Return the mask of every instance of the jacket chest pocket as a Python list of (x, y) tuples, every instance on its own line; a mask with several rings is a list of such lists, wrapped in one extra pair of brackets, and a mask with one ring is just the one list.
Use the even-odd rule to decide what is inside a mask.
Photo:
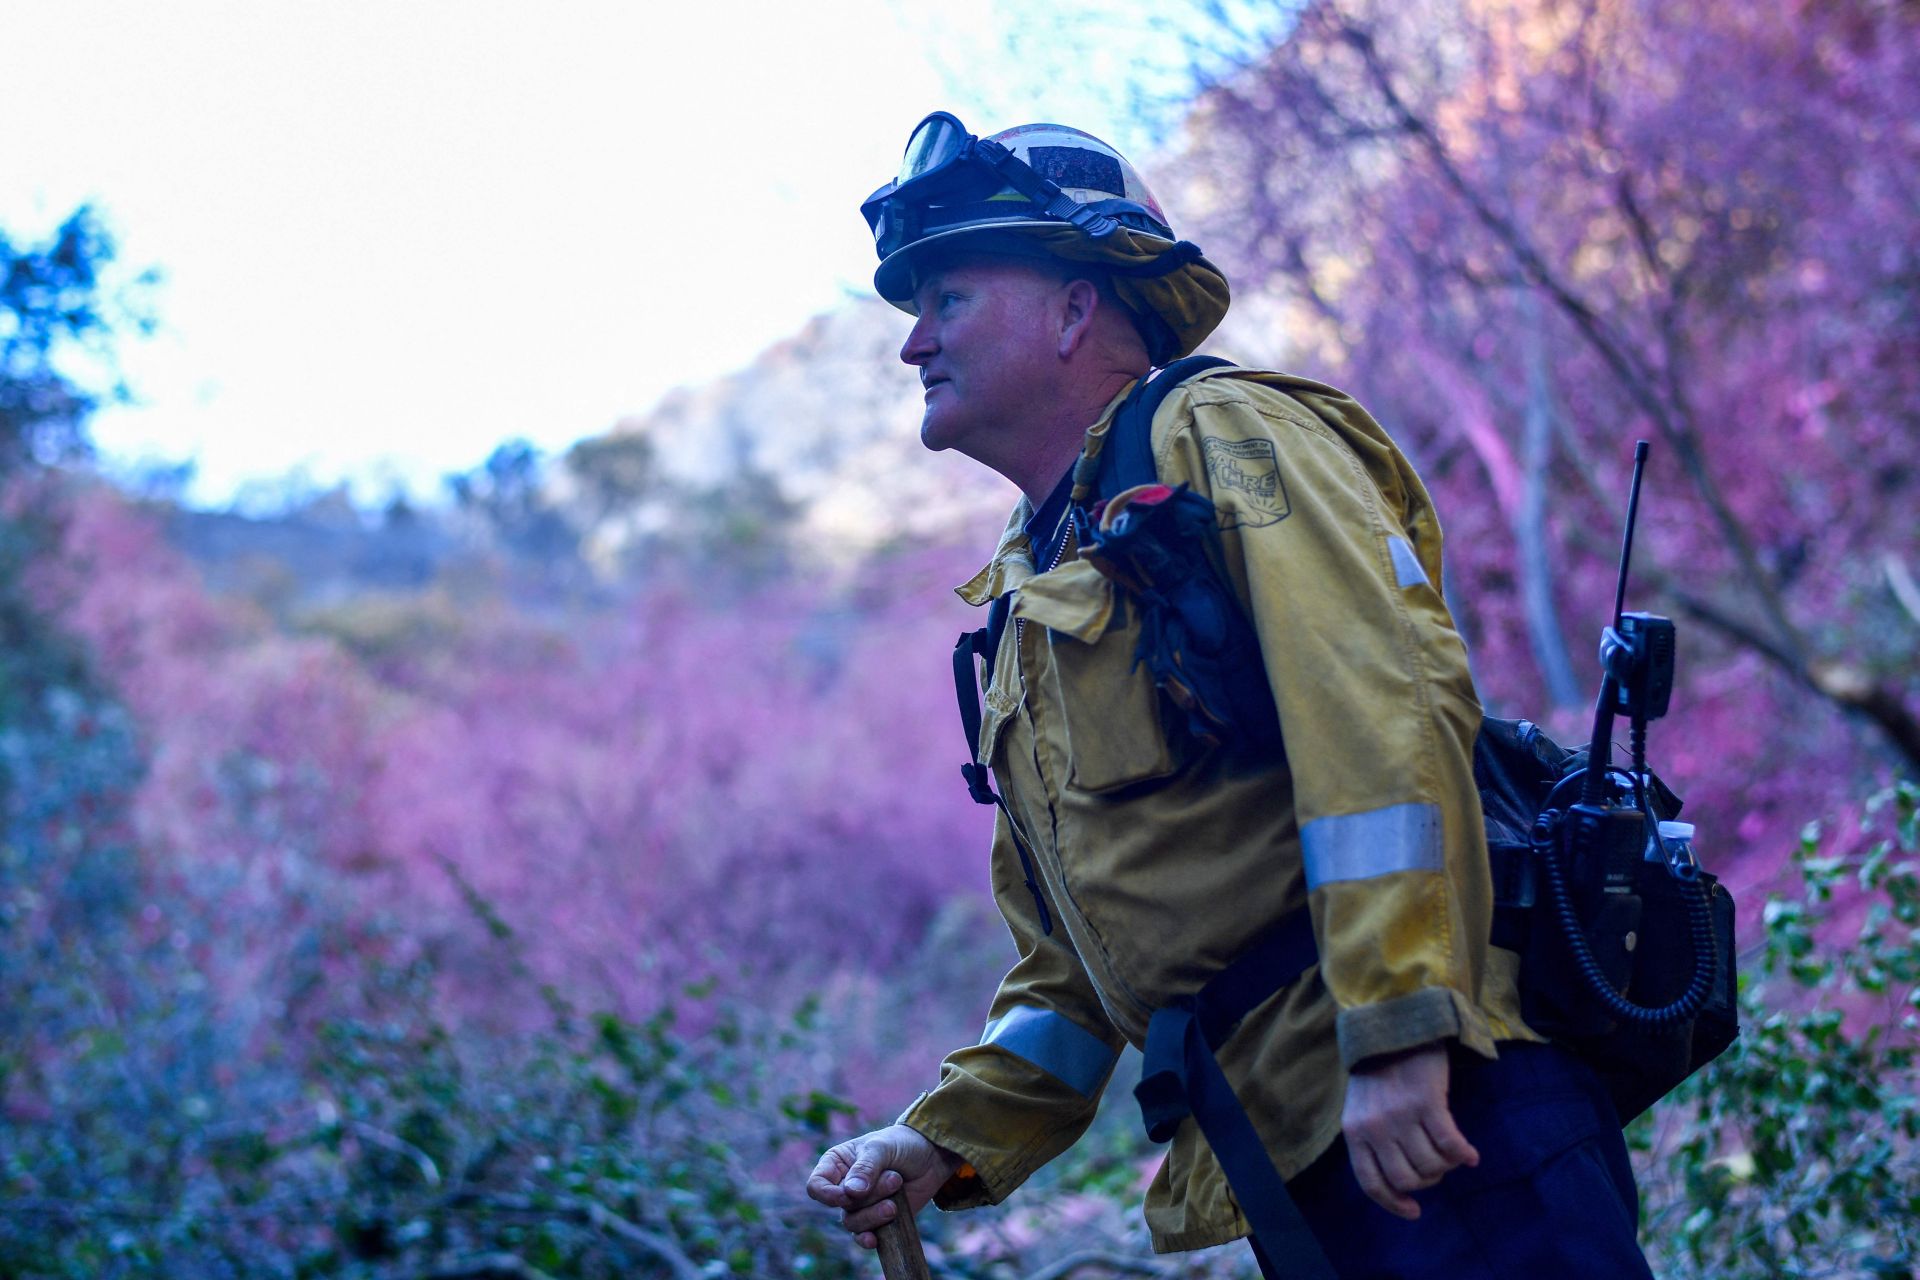
[(1068, 786), (1101, 795), (1167, 777), (1179, 768), (1162, 719), (1162, 698), (1146, 668), (1133, 663), (1139, 625), (1110, 582), (1085, 561), (1074, 561), (1026, 583), (1014, 607), (1015, 616), (1045, 628), (1046, 659), (1041, 690), (1058, 713), (1064, 731)]

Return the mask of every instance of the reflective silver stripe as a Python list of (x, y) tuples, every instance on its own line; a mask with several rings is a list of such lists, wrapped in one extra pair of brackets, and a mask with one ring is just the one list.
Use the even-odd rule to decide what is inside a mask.
[(1015, 1055), (1052, 1074), (1086, 1098), (1098, 1093), (1119, 1056), (1098, 1037), (1057, 1012), (1031, 1007), (1016, 1007), (987, 1026), (980, 1044), (992, 1045)]
[(1332, 882), (1363, 879), (1412, 870), (1440, 871), (1444, 866), (1439, 808), (1434, 804), (1408, 803), (1357, 814), (1320, 818), (1306, 823), (1301, 833), (1307, 883), (1310, 890)]
[(1404, 589), (1419, 585), (1429, 585), (1429, 580), (1415, 552), (1404, 538), (1395, 535), (1388, 538), (1389, 546), (1399, 586)]

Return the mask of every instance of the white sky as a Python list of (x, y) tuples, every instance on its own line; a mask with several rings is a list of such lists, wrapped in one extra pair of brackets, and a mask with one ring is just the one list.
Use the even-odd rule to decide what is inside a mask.
[[(0, 223), (17, 243), (41, 238), (80, 201), (95, 201), (118, 236), (126, 268), (159, 267), (156, 338), (122, 341), (122, 365), (141, 403), (100, 413), (92, 431), (110, 466), (196, 459), (195, 502), (223, 504), (293, 470), (315, 484), (350, 479), (361, 501), (378, 501), (399, 482), (424, 495), (513, 435), (553, 449), (647, 408), (668, 388), (728, 372), (869, 280), (874, 256), (856, 205), (894, 170), (908, 130), (929, 109), (952, 109), (980, 132), (1031, 119), (1068, 119), (1135, 153), (1147, 140), (1119, 106), (1143, 65), (1178, 66), (1181, 53), (1141, 26), (1101, 21), (1102, 0), (909, 5), (906, 0), (663, 4), (239, 0), (141, 4), (46, 0), (8, 6), (0, 83)], [(1066, 73), (1009, 57), (1004, 33), (1042, 10), (1055, 16), (1038, 47), (1070, 56)]]

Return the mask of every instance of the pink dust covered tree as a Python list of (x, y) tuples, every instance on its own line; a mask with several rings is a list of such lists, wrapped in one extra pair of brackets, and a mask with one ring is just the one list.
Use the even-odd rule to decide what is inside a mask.
[[(503, 1001), (502, 954), (475, 925), (462, 893), (471, 889), (516, 933), (530, 974), (582, 1005), (638, 1016), (696, 984), (780, 1007), (833, 980), (854, 1020), (885, 1031), (854, 1006), (947, 930), (940, 921), (984, 896), (987, 822), (959, 782), (960, 743), (944, 652), (964, 611), (948, 589), (963, 574), (947, 553), (901, 554), (872, 566), (857, 597), (762, 585), (718, 604), (690, 584), (651, 586), (619, 608), (542, 621), (478, 590), (453, 605), (442, 592), (416, 602), (379, 640), (276, 626), (244, 601), (212, 596), (145, 515), (111, 492), (87, 488), (69, 496), (58, 553), (35, 567), (34, 593), (80, 640), (133, 715), (149, 765), (132, 798), (132, 823), (146, 873), (199, 905), (194, 961), (222, 992), (242, 1043), (358, 1008), (352, 969), (366, 957), (433, 959), (465, 1017), (511, 1025), (538, 1012), (527, 984)], [(956, 1037), (985, 993), (968, 990), (920, 1028), (930, 1035)], [(908, 1087), (877, 1047), (859, 1089)]]
[(1348, 386), (1404, 440), (1434, 488), (1449, 532), (1449, 587), (1492, 711), (1539, 716), (1577, 737), (1594, 680), (1592, 643), (1610, 608), (1632, 440), (1655, 443), (1628, 606), (1673, 613), (1681, 623), (1681, 688), (1654, 738), (1660, 765), (1714, 827), (1721, 848), (1786, 849), (1801, 820), (1847, 803), (1864, 768), (1920, 766), (1920, 598), (1911, 578), (1920, 548), (1920, 422), (1920, 23), (1896, 3), (1726, 5), (1625, 0), (1350, 0), (1306, 5), (1288, 38), (1215, 77), (1192, 116), (1192, 174), (1213, 204), (1202, 239), (1235, 276), (1275, 292), (1307, 369)]

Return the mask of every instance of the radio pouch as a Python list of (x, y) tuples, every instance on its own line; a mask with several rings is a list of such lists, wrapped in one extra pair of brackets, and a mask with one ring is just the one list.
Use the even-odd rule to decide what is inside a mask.
[[(1715, 877), (1701, 870), (1691, 882), (1676, 878), (1664, 857), (1648, 856), (1648, 816), (1624, 805), (1608, 811), (1615, 817), (1565, 870), (1569, 898), (1586, 946), (1611, 989), (1639, 1006), (1661, 1007), (1679, 999), (1695, 975), (1697, 939), (1690, 896), (1703, 893), (1712, 930), (1707, 961), (1713, 969), (1705, 1000), (1695, 1015), (1656, 1026), (1614, 1015), (1595, 998), (1580, 970), (1544, 882), (1540, 859), (1554, 854), (1542, 845), (1542, 817), (1556, 821), (1555, 797), (1586, 771), (1587, 752), (1563, 748), (1527, 721), (1486, 718), (1475, 743), (1474, 770), (1486, 824), (1496, 897), (1492, 943), (1520, 952), (1522, 1012), (1529, 1026), (1575, 1052), (1602, 1076), (1624, 1125), (1730, 1046), (1737, 1033), (1733, 899)], [(1678, 816), (1681, 799), (1651, 773), (1644, 783), (1651, 817), (1665, 822)], [(1613, 775), (1623, 795), (1630, 795), (1630, 779)]]

